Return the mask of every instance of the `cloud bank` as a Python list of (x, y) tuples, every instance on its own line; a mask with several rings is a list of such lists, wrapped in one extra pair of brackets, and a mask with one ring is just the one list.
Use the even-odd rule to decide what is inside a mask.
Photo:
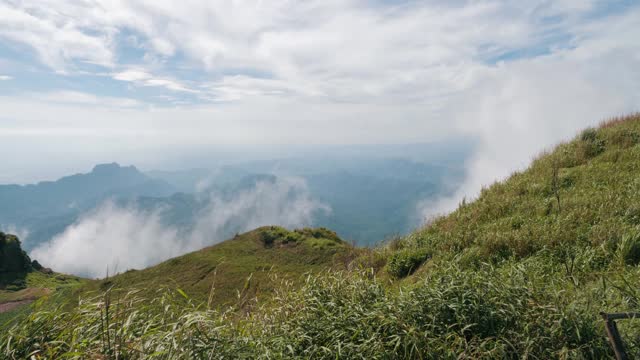
[(206, 195), (210, 202), (198, 215), (193, 228), (183, 232), (162, 222), (162, 208), (142, 211), (133, 204), (122, 206), (110, 201), (82, 216), (62, 233), (56, 236), (49, 242), (33, 250), (30, 255), (45, 265), (58, 271), (96, 278), (105, 276), (107, 272), (122, 271), (133, 268), (144, 268), (170, 258), (225, 240), (229, 233), (247, 231), (263, 225), (280, 225), (288, 227), (297, 227), (310, 225), (315, 211), (329, 211), (328, 207), (313, 200), (303, 180), (294, 178), (278, 179), (271, 181), (259, 181), (251, 188), (243, 190), (230, 197), (223, 197), (215, 193)]
[[(499, 156), (530, 156), (534, 136), (537, 150), (602, 118), (639, 109), (640, 5), (626, 1), (428, 1), (289, 1), (217, 1), (195, 0), (184, 3), (169, 1), (54, 1), (15, 0), (0, 4), (0, 55), (1, 75), (13, 78), (0, 97), (0, 152), (18, 152), (22, 156), (7, 160), (1, 181), (27, 181), (41, 177), (27, 174), (28, 170), (55, 166), (63, 174), (99, 161), (120, 161), (162, 167), (163, 149), (172, 154), (185, 152), (187, 146), (213, 144), (334, 144), (427, 142), (461, 134), (479, 137), (485, 146), (472, 167), (482, 168), (487, 182), (514, 168), (514, 161)], [(55, 154), (43, 163), (41, 153)]]
[[(499, 66), (487, 72), (483, 83), (466, 93), (462, 101), (465, 106), (451, 111), (449, 115), (460, 131), (478, 139), (479, 145), (466, 163), (466, 180), (454, 194), (432, 201), (422, 201), (417, 208), (424, 219), (454, 210), (463, 198), (470, 200), (478, 195), (482, 187), (503, 179), (515, 171), (525, 169), (534, 157), (562, 141), (569, 140), (585, 127), (594, 126), (610, 117), (637, 111), (640, 100), (640, 93), (633, 87), (640, 82), (640, 74), (630, 69), (638, 64), (638, 58), (622, 56), (623, 49), (617, 46), (607, 47), (598, 41), (584, 43), (584, 47), (533, 60), (523, 60)], [(617, 29), (599, 28), (604, 35)], [(593, 62), (583, 63), (585, 57), (593, 58)]]

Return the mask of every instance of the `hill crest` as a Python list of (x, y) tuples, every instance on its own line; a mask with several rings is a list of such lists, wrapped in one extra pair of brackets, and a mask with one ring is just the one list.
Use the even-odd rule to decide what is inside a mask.
[(341, 260), (346, 257), (353, 249), (332, 231), (322, 228), (306, 228), (291, 231), (278, 226), (265, 226), (236, 236), (223, 242), (183, 255), (167, 260), (157, 265), (141, 270), (130, 269), (122, 273), (93, 283), (88, 288), (140, 289), (149, 296), (162, 287), (179, 288), (196, 301), (209, 303), (216, 306), (238, 304), (238, 292), (243, 292), (243, 301), (253, 301), (255, 297), (269, 298), (278, 282), (273, 277), (299, 282), (307, 274), (344, 266)]

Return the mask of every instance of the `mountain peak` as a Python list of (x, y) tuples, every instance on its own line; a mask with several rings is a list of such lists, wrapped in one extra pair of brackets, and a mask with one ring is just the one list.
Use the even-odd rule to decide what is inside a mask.
[(126, 166), (128, 167), (121, 166), (116, 162), (111, 162), (113, 163), (108, 163), (100, 164), (96, 165), (92, 170), (92, 173), (99, 174), (105, 174), (112, 173), (116, 172), (120, 170), (132, 170), (138, 172), (138, 169), (134, 166)]

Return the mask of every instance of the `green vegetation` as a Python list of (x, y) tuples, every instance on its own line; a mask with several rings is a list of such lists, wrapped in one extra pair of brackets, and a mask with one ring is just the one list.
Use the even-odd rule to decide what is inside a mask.
[(613, 254), (625, 237), (635, 238), (639, 232), (637, 216), (640, 193), (640, 148), (637, 144), (640, 132), (640, 116), (635, 116), (623, 121), (619, 120), (603, 125), (600, 129), (587, 129), (574, 141), (559, 145), (554, 152), (544, 154), (534, 161), (527, 171), (515, 174), (505, 182), (495, 184), (483, 190), (481, 196), (472, 203), (463, 205), (450, 215), (434, 220), (430, 226), (407, 237), (406, 242), (417, 248), (428, 248), (435, 252), (460, 254), (469, 257), (475, 254), (495, 264), (510, 258), (522, 259), (547, 249), (560, 259), (570, 260), (577, 252), (592, 249), (601, 260), (596, 270), (602, 270), (608, 267), (613, 258)]
[[(388, 359), (392, 358), (447, 359), (475, 358), (596, 359), (613, 357), (599, 312), (640, 311), (640, 176), (640, 114), (604, 123), (601, 127), (584, 131), (574, 140), (536, 158), (529, 169), (484, 189), (476, 201), (465, 203), (449, 215), (434, 219), (424, 228), (378, 249), (350, 249), (326, 230), (289, 231), (275, 227), (260, 229), (219, 245), (153, 267), (116, 276), (100, 291), (81, 294), (79, 306), (71, 309), (47, 303), (0, 336), (0, 348), (6, 358), (17, 359), (32, 354), (48, 358), (147, 358), (170, 359), (213, 358), (335, 358)], [(619, 320), (618, 326), (631, 357), (640, 357), (640, 320)], [(215, 294), (223, 282), (231, 282), (240, 295), (232, 306), (208, 306), (206, 300), (190, 294)], [(260, 274), (269, 285), (267, 298), (244, 307), (243, 292), (259, 295), (264, 290), (249, 292), (247, 273)], [(173, 289), (158, 290), (157, 279), (168, 279), (168, 274), (177, 280)], [(306, 275), (306, 281), (293, 281), (279, 273)], [(228, 305), (229, 287), (217, 303)], [(270, 263), (280, 271), (256, 271)], [(218, 277), (229, 264), (223, 281)], [(126, 286), (127, 292), (109, 290)]]
[(313, 248), (322, 250), (327, 248), (344, 246), (344, 242), (340, 239), (336, 233), (326, 228), (309, 228), (297, 229), (293, 231), (289, 231), (281, 227), (276, 227), (274, 226), (264, 231), (262, 235), (263, 244), (267, 247), (278, 247), (292, 245), (304, 244)]
[(47, 274), (38, 271), (34, 271), (27, 274), (24, 280), (25, 282), (25, 287), (19, 290), (0, 290), (0, 304), (7, 302), (31, 299), (36, 299), (48, 294), (55, 290), (58, 290), (67, 287), (74, 287), (86, 283), (86, 280), (73, 276), (53, 273)]
[(260, 228), (241, 235), (236, 235), (233, 239), (164, 262), (155, 266), (142, 270), (130, 270), (104, 280), (93, 282), (85, 287), (88, 291), (112, 288), (127, 292), (132, 289), (142, 290), (138, 295), (149, 298), (156, 296), (158, 289), (164, 288), (179, 289), (198, 302), (205, 302), (212, 306), (227, 305), (251, 307), (256, 298), (269, 299), (275, 287), (274, 277), (286, 279), (290, 281), (302, 281), (306, 274), (321, 271), (340, 264), (340, 259), (350, 253), (352, 248), (338, 238), (336, 234), (326, 229), (305, 229), (289, 231), (281, 227), (272, 226)]
[(50, 269), (43, 268), (38, 262), (30, 259), (26, 252), (22, 250), (20, 241), (16, 236), (7, 234), (0, 232), (0, 302), (14, 300), (20, 298), (19, 294), (37, 289), (55, 289), (73, 283), (77, 283), (81, 280), (74, 276), (53, 273)]
[(402, 278), (411, 274), (423, 264), (431, 255), (427, 249), (403, 249), (396, 252), (390, 256), (387, 266), (387, 270), (390, 275), (396, 278)]
[(25, 305), (39, 298), (49, 295), (52, 291), (79, 285), (84, 282), (76, 277), (53, 273), (50, 269), (44, 269), (36, 260), (32, 261), (22, 249), (18, 237), (0, 232), (0, 328), (17, 316), (28, 313), (28, 309)]
[(20, 290), (27, 286), (25, 278), (28, 273), (33, 270), (32, 262), (28, 255), (22, 250), (20, 241), (17, 237), (0, 232), (0, 289), (13, 290)]

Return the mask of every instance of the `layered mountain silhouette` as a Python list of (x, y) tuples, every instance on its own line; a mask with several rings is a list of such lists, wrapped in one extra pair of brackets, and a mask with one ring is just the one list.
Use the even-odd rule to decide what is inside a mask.
[(116, 163), (96, 165), (90, 173), (67, 176), (55, 181), (45, 181), (30, 185), (0, 185), (0, 225), (8, 228), (23, 229), (28, 232), (29, 241), (25, 243), (25, 248), (30, 249), (36, 244), (47, 240), (54, 234), (61, 232), (67, 226), (81, 213), (94, 207), (109, 198), (120, 197), (153, 196), (167, 196), (175, 192), (175, 188), (166, 182), (162, 180), (152, 178), (142, 173), (135, 166), (121, 166)]
[[(245, 162), (208, 169), (142, 172), (133, 166), (122, 166), (116, 163), (96, 165), (89, 173), (67, 176), (55, 181), (45, 181), (30, 185), (0, 185), (0, 230), (20, 233), (24, 247), (28, 252), (59, 234), (85, 214), (108, 201), (145, 211), (154, 211), (161, 208), (164, 224), (186, 231), (198, 220), (198, 216), (213, 198), (220, 198), (231, 203), (235, 197), (256, 187), (258, 183), (274, 183), (277, 179), (292, 178), (302, 181), (311, 198), (331, 211), (316, 212), (310, 225), (332, 228), (345, 239), (364, 245), (371, 245), (393, 235), (407, 232), (419, 225), (420, 219), (416, 218), (416, 203), (422, 199), (439, 196), (453, 189), (463, 177), (462, 159), (464, 154), (453, 153), (448, 155), (450, 162), (444, 165), (431, 161), (415, 161), (408, 158), (377, 158), (367, 154), (342, 157), (335, 155), (317, 155), (306, 158), (295, 158)], [(223, 233), (225, 237), (246, 229), (231, 224)]]

